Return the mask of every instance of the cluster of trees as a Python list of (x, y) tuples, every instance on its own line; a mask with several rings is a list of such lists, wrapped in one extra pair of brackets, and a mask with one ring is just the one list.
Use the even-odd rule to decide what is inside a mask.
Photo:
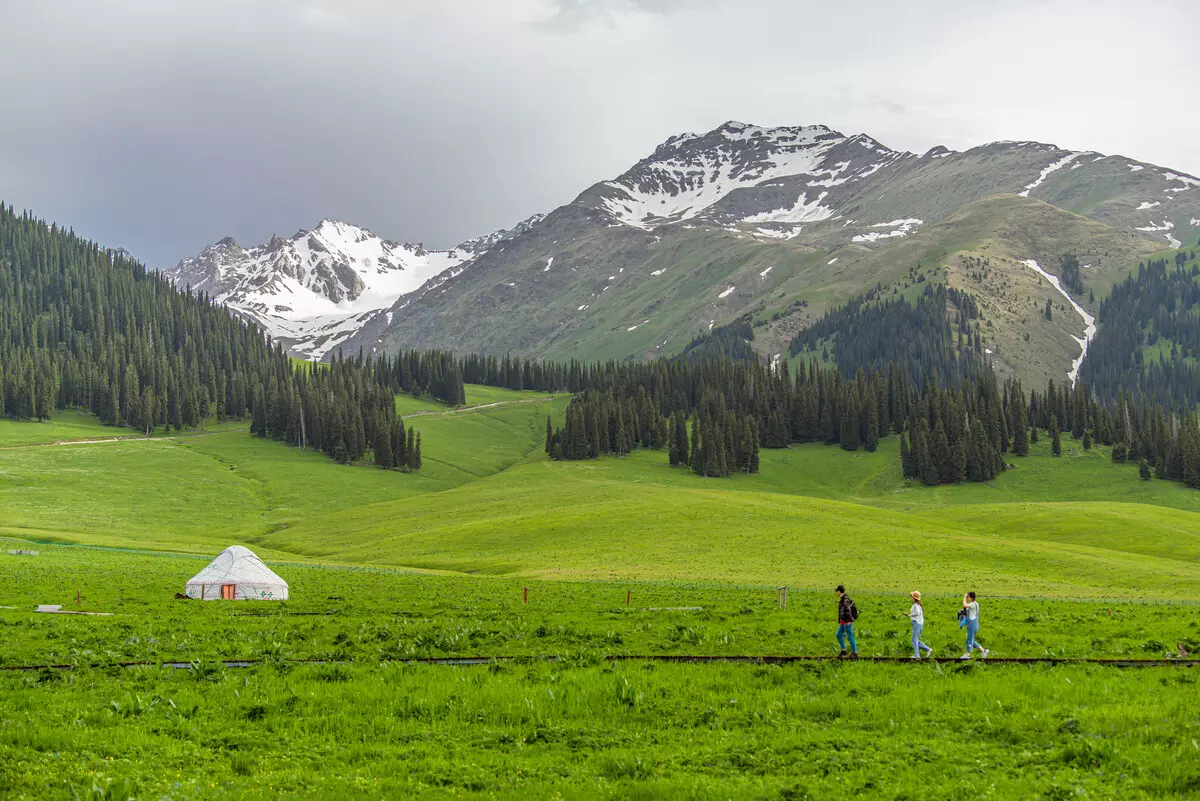
[[(297, 447), (321, 451), (342, 464), (360, 461), (371, 452), (375, 466), (385, 469), (419, 470), (422, 464), (420, 432), (408, 427), (395, 414), (397, 363), (407, 361), (408, 354), (392, 359), (387, 357), (346, 359), (336, 356), (329, 365), (310, 364), (295, 366), (288, 360), (282, 360), (276, 370), (271, 372), (265, 385), (256, 389), (251, 418), (251, 433), (261, 437), (270, 437)], [(412, 361), (428, 365), (437, 363), (436, 356)]]
[(1059, 277), (1062, 285), (1071, 295), (1082, 295), (1084, 290), (1080, 265), (1077, 257), (1072, 253), (1067, 253), (1060, 258)]
[[(342, 462), (362, 459), (371, 447), (380, 466), (421, 467), (419, 436), (396, 424), (392, 391), (422, 391), (462, 402), (460, 366), (447, 353), (405, 354), (394, 358), (338, 360), (326, 368), (295, 368), (290, 359), (255, 327), (244, 323), (210, 300), (181, 291), (123, 254), (107, 250), (56, 226), (0, 203), (0, 416), (46, 420), (58, 409), (72, 408), (94, 413), (105, 424), (131, 427), (144, 432), (203, 427), (205, 421), (250, 418), (252, 433), (323, 451)], [(380, 462), (379, 449), (390, 450)]]
[(698, 401), (693, 407), (685, 394), (651, 395), (643, 383), (619, 381), (603, 390), (593, 389), (575, 396), (568, 407), (563, 427), (556, 430), (548, 416), (545, 449), (556, 460), (594, 459), (603, 454), (624, 455), (639, 447), (654, 449), (668, 448), (670, 465), (674, 467), (691, 467), (699, 476), (726, 477), (736, 472), (758, 473), (759, 434), (757, 421), (742, 408), (731, 408), (722, 392), (701, 387)]
[[(1114, 287), (1109, 297), (1101, 302), (1098, 317), (1101, 325), (1080, 368), (1080, 376), (1111, 404), (1121, 390), (1165, 407), (1194, 409), (1200, 401), (1200, 265), (1193, 253), (1179, 252), (1172, 265), (1166, 259), (1139, 264), (1137, 273)], [(1146, 356), (1147, 348), (1158, 346), (1158, 358)]]
[(639, 385), (627, 393), (610, 388), (604, 391), (590, 390), (574, 396), (566, 412), (564, 427), (553, 429), (551, 419), (547, 416), (546, 452), (556, 460), (594, 459), (603, 454), (625, 455), (639, 447), (659, 450), (666, 445), (668, 438), (668, 423), (658, 406), (652, 402), (644, 387)]
[[(852, 378), (845, 378), (838, 367), (823, 368), (815, 361), (801, 365), (794, 380), (785, 362), (775, 367), (725, 356), (711, 356), (699, 361), (661, 359), (653, 362), (596, 364), (585, 369), (590, 388), (573, 399), (560, 430), (547, 421), (546, 451), (558, 459), (591, 459), (606, 453), (626, 454), (635, 447), (669, 448), (669, 462), (707, 476), (726, 476), (738, 471), (758, 472), (759, 447), (782, 448), (792, 443), (821, 442), (851, 450), (875, 450), (882, 436), (903, 433), (912, 425), (912, 437), (920, 438), (925, 430), (915, 420), (924, 420), (932, 450), (940, 422), (954, 448), (964, 447), (967, 459), (986, 459), (986, 466), (965, 471), (946, 471), (946, 480), (987, 480), (999, 469), (994, 452), (1000, 448), (997, 417), (1003, 404), (993, 379), (983, 376), (962, 383), (964, 388), (943, 393), (934, 381), (919, 389), (903, 369), (891, 364), (886, 371), (858, 369)], [(950, 419), (958, 410), (978, 416), (988, 436), (975, 439), (971, 425)]]
[(799, 333), (792, 339), (789, 349), (793, 356), (832, 345), (832, 358), (847, 375), (858, 368), (882, 370), (892, 363), (917, 376), (934, 375), (946, 386), (988, 372), (977, 301), (970, 294), (939, 284), (927, 283), (914, 304), (900, 295), (886, 296), (881, 286), (852, 299), (845, 305), (827, 313), (812, 326)]
[[(996, 381), (981, 377), (971, 381), (964, 380), (959, 388), (941, 390), (935, 381), (926, 382), (914, 413), (908, 422), (900, 444), (901, 465), (904, 476), (931, 485), (969, 481), (989, 481), (1006, 468), (1004, 454), (1013, 443), (1004, 412), (1007, 399), (996, 392)], [(1010, 412), (1019, 414), (1019, 408), (1011, 408)], [(1018, 385), (1015, 391), (1020, 398)]]
[(695, 362), (711, 356), (726, 356), (735, 359), (758, 361), (759, 355), (752, 345), (755, 335), (747, 318), (742, 318), (732, 323), (714, 328), (693, 339), (676, 358)]

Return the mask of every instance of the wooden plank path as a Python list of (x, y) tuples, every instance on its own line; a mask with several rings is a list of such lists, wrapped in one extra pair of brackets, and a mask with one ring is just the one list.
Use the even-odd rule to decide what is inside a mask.
[[(1200, 658), (1071, 658), (1049, 657), (1001, 657), (966, 660), (950, 657), (914, 660), (909, 657), (866, 656), (855, 659), (810, 655), (638, 655), (610, 654), (603, 658), (610, 663), (632, 661), (701, 664), (725, 663), (736, 664), (782, 664), (820, 662), (851, 664), (864, 663), (921, 664), (935, 662), (941, 664), (1052, 665), (1096, 665), (1127, 668), (1144, 667), (1200, 667)], [(189, 669), (201, 662), (221, 665), (227, 668), (248, 668), (264, 664), (263, 660), (142, 661), (91, 663), (78, 665), (66, 664), (0, 665), (0, 671), (69, 670), (81, 668), (108, 668), (163, 667), (171, 669)], [(562, 656), (523, 656), (497, 655), (493, 656), (419, 657), (381, 661), (373, 664), (422, 664), (452, 666), (486, 665), (503, 662), (567, 662)], [(282, 661), (295, 665), (356, 664), (349, 660), (294, 659)]]

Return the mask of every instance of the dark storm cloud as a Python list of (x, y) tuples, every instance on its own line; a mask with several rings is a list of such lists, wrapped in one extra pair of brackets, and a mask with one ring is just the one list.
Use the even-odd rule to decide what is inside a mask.
[(123, 245), (152, 264), (171, 263), (228, 233), (249, 244), (312, 225), (325, 215), (347, 219), (390, 237), (445, 247), (568, 201), (592, 182), (618, 174), (673, 132), (708, 129), (731, 117), (761, 124), (826, 124), (847, 132), (865, 131), (894, 147), (922, 150), (939, 143), (959, 148), (998, 138), (1047, 140), (1067, 147), (1117, 152), (1195, 173), (1200, 167), (1193, 145), (1195, 72), (1186, 48), (1158, 47), (1147, 61), (1136, 42), (1161, 42), (1165, 31), (1198, 29), (1200, 18), (1191, 3), (1143, 3), (1134, 14), (1116, 0), (985, 4), (946, 2), (813, 4), (782, 0), (407, 0), (207, 0), (23, 3), (3, 0), (0, 68), (8, 78), (0, 88), (0, 197), (111, 245)]

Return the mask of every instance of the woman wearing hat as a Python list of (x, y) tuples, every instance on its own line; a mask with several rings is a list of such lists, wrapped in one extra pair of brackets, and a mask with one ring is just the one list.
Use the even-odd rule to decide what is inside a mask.
[(924, 614), (920, 591), (912, 591), (910, 595), (913, 603), (908, 615), (912, 622), (912, 637), (913, 655), (912, 659), (917, 660), (921, 658), (921, 649), (931, 656), (934, 650), (919, 639), (924, 626)]

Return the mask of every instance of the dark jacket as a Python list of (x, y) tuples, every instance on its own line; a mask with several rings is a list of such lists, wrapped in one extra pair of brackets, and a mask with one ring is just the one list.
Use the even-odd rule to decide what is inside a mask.
[(839, 599), (838, 604), (838, 620), (839, 624), (853, 623), (855, 618), (854, 611), (855, 607), (854, 603), (848, 594), (842, 594)]

